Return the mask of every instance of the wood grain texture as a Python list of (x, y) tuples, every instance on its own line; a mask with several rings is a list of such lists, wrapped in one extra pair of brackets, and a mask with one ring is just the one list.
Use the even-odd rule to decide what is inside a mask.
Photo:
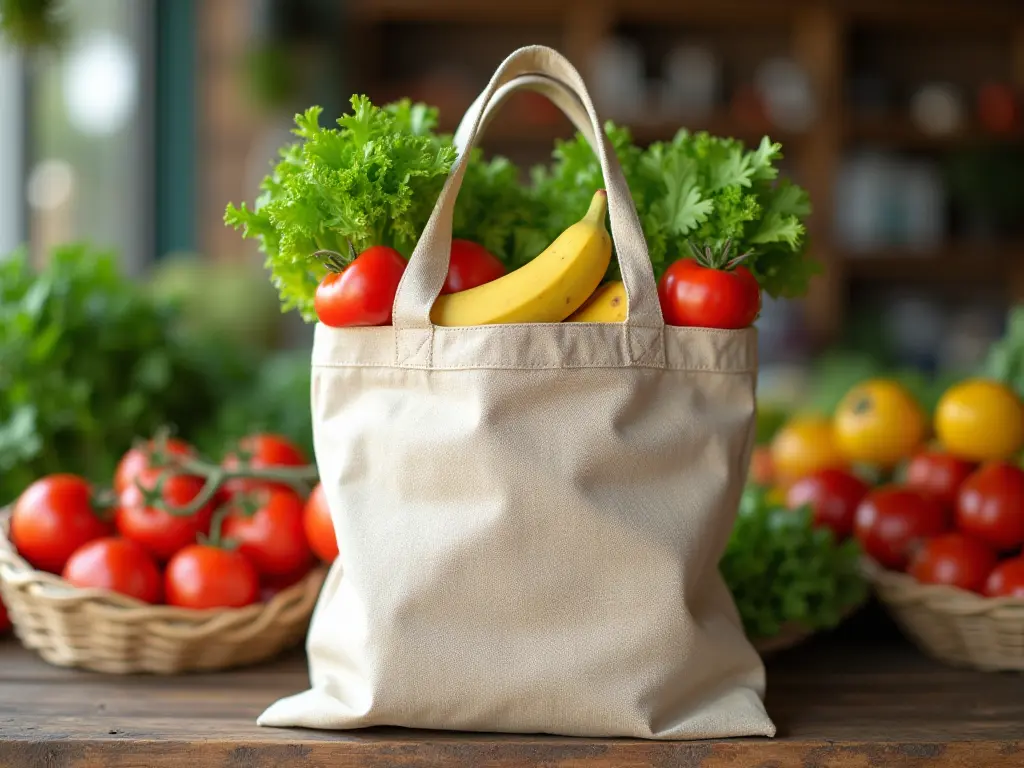
[(255, 718), (268, 703), (306, 687), (305, 660), (298, 653), (261, 667), (213, 675), (121, 678), (64, 670), (46, 665), (9, 640), (0, 642), (0, 766), (82, 768), (247, 767), (417, 768), (438, 765), (473, 768), (655, 768), (748, 768), (842, 768), (948, 766), (999, 768), (1024, 765), (1024, 683), (1020, 675), (986, 674), (942, 666), (928, 660), (902, 642), (849, 646), (826, 641), (789, 651), (770, 661), (768, 707), (779, 728), (778, 738), (678, 743), (412, 731), (390, 728), (344, 733), (257, 728)]

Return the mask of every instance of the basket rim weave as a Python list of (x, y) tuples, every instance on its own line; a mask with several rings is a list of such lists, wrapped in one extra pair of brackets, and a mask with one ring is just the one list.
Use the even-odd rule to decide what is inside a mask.
[(13, 504), (0, 508), (0, 583), (18, 588), (27, 588), (50, 604), (65, 607), (88, 603), (110, 616), (135, 623), (160, 624), (160, 634), (168, 638), (192, 639), (242, 629), (248, 636), (282, 620), (282, 614), (292, 614), (297, 608), (306, 613), (310, 602), (315, 599), (327, 571), (327, 565), (316, 565), (299, 581), (275, 594), (270, 600), (238, 608), (191, 609), (174, 606), (150, 604), (129, 596), (99, 588), (83, 588), (74, 586), (57, 575), (36, 569), (18, 554), (9, 537), (10, 522), (13, 509)]
[(1024, 613), (1024, 597), (990, 597), (949, 585), (921, 583), (906, 573), (887, 569), (870, 557), (864, 556), (861, 562), (861, 569), (866, 579), (877, 588), (885, 602), (897, 607), (906, 605), (923, 604), (931, 609), (953, 615), (970, 616), (1006, 613)]

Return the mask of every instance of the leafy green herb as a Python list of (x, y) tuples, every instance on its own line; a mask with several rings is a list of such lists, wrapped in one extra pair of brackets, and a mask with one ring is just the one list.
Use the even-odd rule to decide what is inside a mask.
[[(739, 140), (680, 130), (670, 142), (657, 142), (644, 149), (636, 147), (628, 130), (609, 122), (604, 129), (618, 156), (638, 211), (657, 277), (675, 260), (691, 254), (690, 242), (718, 251), (731, 239), (735, 253), (751, 253), (745, 262), (768, 295), (790, 297), (803, 295), (819, 266), (806, 256), (804, 219), (811, 211), (806, 191), (779, 176), (775, 163), (782, 158), (781, 146), (765, 137), (755, 150), (747, 150)], [(552, 169), (537, 168), (532, 172), (537, 195), (551, 213), (547, 222), (550, 237), (572, 224), (585, 199), (602, 183), (598, 160), (580, 134), (572, 141), (557, 143)]]
[(767, 489), (751, 485), (744, 490), (737, 520), (719, 567), (732, 592), (748, 635), (754, 639), (777, 635), (785, 624), (796, 623), (810, 630), (826, 629), (837, 625), (847, 610), (861, 603), (866, 598), (867, 588), (857, 568), (861, 550), (853, 538), (837, 545), (831, 530), (813, 527), (810, 508), (791, 510), (769, 501)]
[(0, 504), (11, 500), (40, 475), (56, 472), (77, 472), (98, 481), (108, 481), (118, 460), (136, 436), (150, 434), (166, 424), (187, 433), (195, 425), (209, 421), (216, 407), (217, 391), (191, 350), (170, 333), (176, 319), (170, 308), (149, 298), (140, 286), (119, 274), (114, 256), (78, 243), (55, 248), (43, 270), (36, 271), (24, 249), (0, 260)]

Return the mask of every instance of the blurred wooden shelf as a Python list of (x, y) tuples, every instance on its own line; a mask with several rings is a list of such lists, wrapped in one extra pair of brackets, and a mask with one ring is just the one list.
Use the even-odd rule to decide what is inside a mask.
[[(757, 146), (765, 135), (784, 146), (803, 138), (804, 134), (781, 131), (771, 126), (759, 126), (740, 122), (725, 111), (696, 119), (663, 119), (635, 121), (608, 116), (615, 124), (628, 127), (637, 143), (646, 144), (657, 141), (670, 141), (678, 131), (684, 128), (692, 133), (706, 131), (714, 135), (739, 139), (749, 146)], [(551, 121), (536, 120), (512, 113), (495, 120), (487, 128), (484, 143), (501, 144), (552, 144), (558, 138), (567, 138), (573, 135), (575, 130), (569, 121), (561, 118)], [(442, 118), (441, 131), (453, 133), (458, 123)]]
[(561, 23), (567, 15), (592, 8), (597, 13), (611, 12), (622, 22), (633, 23), (707, 23), (745, 26), (789, 22), (802, 13), (824, 11), (839, 13), (852, 22), (905, 25), (916, 29), (940, 27), (981, 27), (1020, 21), (1021, 7), (1017, 0), (987, 0), (983, 2), (968, 0), (790, 0), (693, 0), (673, 3), (660, 0), (519, 0), (513, 3), (489, 3), (482, 0), (348, 0), (345, 11), (354, 19), (371, 22), (437, 22), (460, 23), (538, 22)]
[(874, 144), (897, 149), (949, 149), (990, 144), (995, 145), (1018, 144), (1024, 145), (1024, 125), (1008, 133), (999, 133), (988, 131), (977, 125), (969, 125), (949, 134), (934, 134), (924, 131), (907, 118), (889, 117), (861, 117), (850, 120), (844, 127), (844, 137), (847, 142)]
[(974, 285), (983, 284), (995, 284), (1008, 279), (1012, 271), (1024, 264), (1024, 243), (989, 244), (965, 242), (959, 243), (952, 242), (937, 249), (919, 250), (902, 247), (888, 247), (866, 252), (840, 251), (843, 269), (850, 278), (860, 280), (908, 282), (927, 284), (958, 283)]

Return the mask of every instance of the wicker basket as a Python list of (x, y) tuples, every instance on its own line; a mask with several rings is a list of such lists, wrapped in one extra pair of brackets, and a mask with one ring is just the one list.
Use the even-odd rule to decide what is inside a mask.
[(14, 549), (8, 538), (10, 510), (0, 510), (0, 592), (19, 640), (28, 648), (36, 650), (50, 664), (118, 674), (141, 673), (170, 674), (223, 669), (261, 662), (302, 641), (326, 573), (323, 567), (317, 568), (297, 584), (275, 595), (270, 601), (241, 608), (204, 611), (149, 605), (129, 597), (96, 589), (76, 588), (54, 575), (33, 569)]
[(879, 597), (901, 629), (927, 654), (946, 663), (982, 670), (1024, 670), (1024, 598), (989, 598), (950, 586), (922, 584), (906, 574), (887, 570), (867, 559), (862, 568)]

